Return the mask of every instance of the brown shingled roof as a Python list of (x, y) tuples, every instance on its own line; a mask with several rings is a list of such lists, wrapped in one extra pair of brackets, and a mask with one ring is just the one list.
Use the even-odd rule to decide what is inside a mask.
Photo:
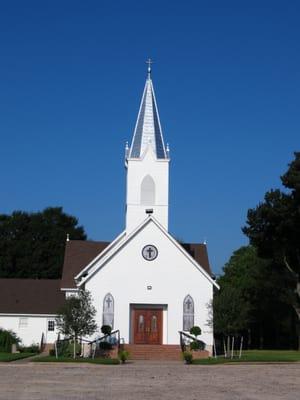
[(66, 242), (64, 261), (62, 277), (61, 284), (61, 288), (76, 288), (74, 277), (80, 272), (101, 252), (109, 245), (109, 242), (81, 241), (83, 240), (74, 240)]
[(60, 289), (60, 280), (42, 279), (0, 279), (0, 313), (34, 314), (56, 314), (59, 308), (64, 304), (65, 298), (65, 294)]
[[(61, 284), (61, 288), (76, 288), (74, 277), (81, 271), (101, 252), (109, 245), (109, 242), (98, 242), (90, 241), (74, 240), (66, 242), (65, 254), (62, 279)], [(203, 268), (211, 277), (212, 275), (208, 258), (206, 244), (186, 243), (185, 244), (181, 244), (184, 248)]]
[(181, 244), (184, 248), (202, 267), (210, 276), (213, 276), (210, 266), (207, 249), (206, 244), (190, 243), (181, 243)]

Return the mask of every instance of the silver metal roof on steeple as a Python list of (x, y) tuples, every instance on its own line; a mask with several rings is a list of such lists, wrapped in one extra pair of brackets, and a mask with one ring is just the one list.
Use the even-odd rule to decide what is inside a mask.
[(140, 158), (148, 145), (152, 146), (152, 148), (158, 159), (168, 159), (163, 139), (162, 131), (160, 123), (159, 115), (155, 98), (154, 90), (151, 77), (151, 66), (152, 62), (149, 58), (148, 62), (148, 74), (137, 119), (132, 142), (130, 147), (129, 158)]

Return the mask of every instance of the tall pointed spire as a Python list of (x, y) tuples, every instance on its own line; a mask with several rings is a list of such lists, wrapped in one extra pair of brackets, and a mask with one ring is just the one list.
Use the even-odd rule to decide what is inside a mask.
[(148, 66), (148, 74), (136, 123), (132, 142), (130, 147), (129, 158), (140, 158), (148, 145), (152, 146), (153, 151), (158, 159), (168, 159), (163, 139), (162, 131), (160, 123), (159, 115), (155, 98), (154, 90), (151, 77), (151, 66), (152, 62), (149, 58), (147, 62)]

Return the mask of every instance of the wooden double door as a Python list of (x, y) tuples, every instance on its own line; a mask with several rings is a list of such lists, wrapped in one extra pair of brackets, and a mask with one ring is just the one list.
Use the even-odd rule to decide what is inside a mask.
[(134, 335), (134, 344), (162, 344), (162, 319), (163, 309), (152, 309), (133, 309)]

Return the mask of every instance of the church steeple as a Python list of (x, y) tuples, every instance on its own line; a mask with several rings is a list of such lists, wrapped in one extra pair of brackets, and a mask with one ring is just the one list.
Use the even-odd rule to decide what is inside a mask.
[(157, 105), (151, 76), (151, 60), (147, 60), (148, 66), (148, 74), (141, 102), (137, 120), (131, 145), (129, 151), (129, 158), (140, 158), (149, 144), (151, 146), (157, 159), (168, 159), (164, 143)]
[(155, 218), (168, 230), (168, 199), (169, 177), (169, 148), (165, 148), (153, 86), (151, 76), (151, 59), (148, 62), (148, 74), (137, 120), (131, 145), (130, 147), (126, 143), (125, 154), (127, 173), (126, 214), (126, 230), (128, 233), (135, 229), (150, 213)]

